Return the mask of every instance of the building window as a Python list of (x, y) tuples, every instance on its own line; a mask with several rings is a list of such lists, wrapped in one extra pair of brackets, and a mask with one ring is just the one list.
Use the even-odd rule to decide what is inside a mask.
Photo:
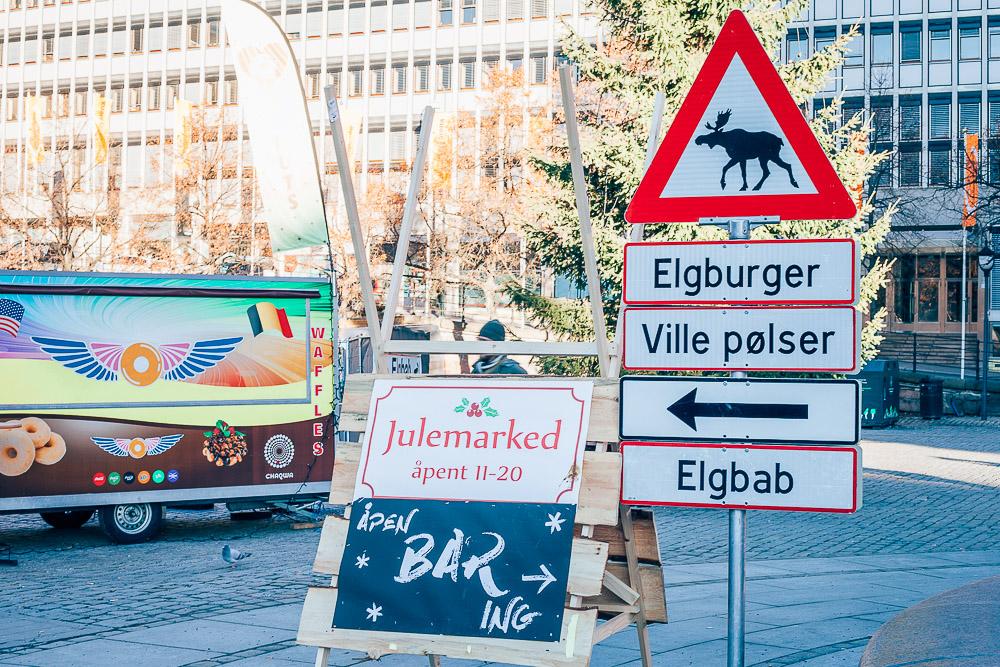
[(75, 115), (80, 116), (84, 116), (87, 114), (88, 96), (88, 90), (77, 90), (75, 94)]
[(125, 51), (128, 44), (128, 31), (125, 25), (122, 24), (114, 26), (111, 39), (111, 48), (113, 54), (123, 54)]
[(285, 16), (285, 32), (290, 40), (296, 40), (301, 37), (302, 25), (302, 14), (298, 11), (293, 12), (288, 12)]
[(483, 18), (484, 22), (495, 22), (499, 20), (499, 13), (500, 9), (499, 0), (484, 0), (483, 9)]
[(392, 4), (392, 27), (394, 31), (402, 31), (409, 29), (409, 2), (405, 0), (401, 1), (398, 0)]
[(989, 59), (994, 60), (1000, 59), (1000, 24), (993, 24), (991, 23), (988, 28), (989, 32), (988, 39), (988, 53)]
[(452, 62), (439, 62), (437, 66), (438, 72), (438, 90), (450, 90), (453, 88), (452, 77)]
[(164, 47), (164, 28), (162, 24), (151, 24), (148, 32), (147, 47), (149, 52), (161, 51)]
[(380, 95), (384, 94), (384, 82), (385, 70), (384, 66), (371, 67), (370, 78), (370, 93), (373, 95)]
[(893, 308), (895, 319), (901, 323), (908, 324), (914, 322), (914, 290), (916, 257), (911, 255), (896, 256), (893, 266), (893, 285), (894, 299)]
[(221, 26), (219, 18), (213, 18), (208, 20), (208, 33), (207, 46), (212, 47), (219, 47)]
[(121, 85), (111, 88), (111, 104), (112, 112), (117, 113), (123, 111), (124, 101), (124, 89)]
[(171, 111), (174, 107), (179, 93), (179, 83), (168, 83), (165, 90), (166, 96), (166, 109)]
[(338, 99), (342, 96), (341, 79), (341, 70), (338, 69), (328, 71), (328, 76), (327, 80), (328, 84), (332, 89), (332, 93), (333, 97)]
[(861, 67), (864, 66), (864, 34), (858, 34), (848, 42), (844, 55), (843, 66), (847, 68)]
[(461, 86), (464, 89), (475, 88), (475, 61), (463, 61), (461, 64), (462, 75)]
[(921, 140), (921, 101), (919, 97), (914, 99), (904, 99), (900, 101), (900, 140), (904, 141), (909, 140)]
[(328, 23), (329, 35), (343, 35), (344, 5), (342, 4), (334, 6), (332, 3), (329, 10)]
[(130, 41), (132, 53), (141, 53), (144, 49), (143, 45), (144, 43), (144, 26), (140, 24), (138, 25), (133, 25), (131, 29), (131, 41)]
[(981, 50), (980, 25), (971, 25), (969, 26), (960, 26), (959, 31), (959, 56), (960, 60), (977, 60), (981, 59)]
[(349, 97), (358, 97), (362, 95), (363, 91), (363, 70), (359, 68), (354, 68), (349, 71), (350, 77), (350, 86)]
[(430, 28), (432, 19), (432, 6), (430, 0), (417, 0), (414, 4), (414, 26), (419, 29), (424, 28)]
[(947, 288), (947, 322), (961, 322), (962, 300), (963, 285), (966, 297), (966, 322), (975, 322), (979, 320), (977, 291), (978, 293), (978, 285), (977, 262), (970, 259), (966, 263), (967, 272), (964, 281), (962, 277), (962, 258), (960, 254), (946, 254), (945, 259), (945, 268)]
[(939, 297), (941, 270), (941, 264), (940, 255), (933, 254), (931, 255), (918, 255), (917, 260), (917, 316), (919, 322), (937, 322), (939, 318)]
[(416, 92), (425, 92), (429, 90), (430, 84), (430, 67), (429, 63), (420, 63), (415, 66), (415, 79), (414, 86)]
[(981, 104), (979, 99), (961, 99), (960, 95), (959, 104), (959, 126), (960, 134), (968, 133), (977, 134), (980, 132), (980, 121)]
[(104, 28), (96, 28), (93, 35), (93, 41), (94, 57), (102, 57), (107, 55), (108, 49), (108, 31), (106, 27)]
[(386, 30), (387, 20), (387, 8), (384, 2), (372, 3), (370, 10), (370, 28), (371, 32), (383, 32)]
[(474, 24), (476, 21), (477, 0), (462, 0), (462, 24)]
[(543, 19), (548, 17), (548, 0), (531, 0), (530, 6), (531, 8), (531, 15), (533, 19)]
[(183, 44), (184, 32), (184, 26), (179, 20), (168, 23), (166, 35), (166, 48), (169, 50), (180, 50)]
[(947, 144), (942, 145), (931, 145), (929, 149), (929, 159), (928, 184), (932, 186), (945, 186), (950, 185), (950, 151)]
[(789, 31), (786, 37), (786, 62), (796, 61), (805, 59), (809, 56), (808, 33), (805, 29), (798, 29)]
[(205, 82), (205, 86), (204, 105), (217, 105), (219, 101), (219, 82), (216, 80)]
[(507, 13), (506, 17), (508, 21), (512, 21), (523, 20), (524, 16), (524, 7), (523, 0), (507, 0), (506, 9)]
[(453, 15), (453, 0), (439, 0), (439, 24), (449, 26), (453, 24), (454, 20)]
[(921, 155), (919, 143), (917, 146), (902, 147), (899, 156), (899, 183), (900, 187), (920, 187)]
[(949, 25), (936, 25), (930, 27), (930, 61), (937, 62), (950, 61), (951, 57), (951, 31)]
[(201, 19), (189, 22), (187, 31), (188, 35), (188, 48), (197, 48), (201, 42)]
[(323, 23), (324, 15), (321, 6), (307, 8), (305, 25), (306, 35), (311, 38), (321, 37), (323, 33)]
[(150, 83), (148, 87), (148, 94), (147, 98), (148, 106), (148, 110), (151, 111), (159, 110), (161, 103), (161, 87), (160, 83)]
[(530, 60), (531, 64), (531, 78), (530, 82), (533, 84), (544, 84), (547, 79), (547, 56), (543, 55), (532, 55)]
[(873, 31), (871, 36), (872, 64), (877, 65), (892, 64), (892, 29), (890, 25), (889, 27), (873, 27)]
[[(52, 62), (54, 57), (55, 39), (53, 36), (47, 36), (42, 38), (42, 58), (43, 62)], [(71, 54), (67, 53), (64, 57), (69, 58)]]
[(320, 72), (310, 72), (306, 74), (304, 89), (308, 99), (318, 99), (320, 91)]
[(951, 137), (950, 116), (950, 100), (937, 101), (931, 100), (929, 111), (930, 121), (930, 139), (947, 139)]
[(905, 25), (901, 26), (900, 42), (900, 60), (904, 63), (917, 62), (921, 61), (922, 34), (919, 23), (918, 25)]
[(393, 94), (405, 94), (407, 90), (407, 68), (406, 64), (396, 64), (392, 66), (392, 90)]
[(365, 7), (364, 3), (352, 3), (349, 8), (348, 17), (348, 29), (350, 34), (362, 34), (365, 30)]
[(142, 83), (134, 84), (128, 87), (128, 111), (142, 111)]
[(487, 57), (482, 60), (482, 81), (486, 83), (490, 81), (495, 69), (499, 66), (499, 58), (494, 56), (495, 57)]

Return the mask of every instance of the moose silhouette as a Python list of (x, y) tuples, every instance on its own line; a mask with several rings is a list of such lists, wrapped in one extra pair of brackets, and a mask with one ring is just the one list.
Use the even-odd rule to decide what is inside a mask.
[(740, 167), (743, 184), (739, 191), (746, 191), (748, 187), (746, 175), (746, 164), (748, 160), (758, 159), (763, 175), (753, 188), (754, 192), (760, 189), (771, 173), (767, 162), (772, 162), (787, 171), (792, 187), (799, 187), (792, 173), (791, 165), (783, 160), (779, 155), (784, 142), (780, 137), (765, 131), (751, 132), (741, 129), (721, 130), (729, 122), (732, 112), (731, 108), (723, 112), (719, 112), (714, 126), (708, 122), (704, 126), (712, 132), (696, 137), (695, 145), (707, 145), (710, 149), (720, 145), (726, 150), (729, 160), (723, 168), (720, 182), (723, 191), (726, 187), (726, 172), (738, 163)]

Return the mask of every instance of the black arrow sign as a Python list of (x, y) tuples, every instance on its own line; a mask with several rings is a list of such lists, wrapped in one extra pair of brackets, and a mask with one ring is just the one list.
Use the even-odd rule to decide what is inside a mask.
[(744, 419), (808, 419), (808, 404), (713, 403), (705, 402), (699, 403), (696, 399), (697, 388), (695, 388), (668, 407), (668, 411), (683, 422), (693, 430), (697, 430), (697, 417), (704, 417)]

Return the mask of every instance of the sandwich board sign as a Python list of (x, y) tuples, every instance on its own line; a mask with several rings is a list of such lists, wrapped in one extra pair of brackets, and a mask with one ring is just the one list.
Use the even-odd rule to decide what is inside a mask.
[(860, 384), (853, 380), (725, 378), (644, 376), (626, 376), (620, 380), (620, 435), (622, 440), (657, 440), (687, 442), (747, 442), (769, 444), (813, 444), (854, 445), (860, 438)]
[(855, 216), (855, 201), (841, 181), (743, 13), (735, 10), (728, 18), (651, 163), (624, 215), (631, 223), (692, 222), (708, 217), (776, 216), (785, 219), (841, 219)]
[(362, 447), (338, 585), (338, 594), (331, 626), (335, 629), (547, 642), (560, 642), (573, 541), (573, 532), (593, 385), (587, 381), (465, 380), (378, 380), (374, 383), (366, 437)]
[(854, 372), (860, 367), (860, 315), (853, 306), (802, 306), (762, 307), (703, 308), (671, 307), (629, 308), (624, 311), (623, 341), (623, 366), (630, 370), (697, 370)]
[(622, 442), (623, 461), (622, 502), (627, 504), (711, 508), (849, 513), (857, 511), (861, 504), (861, 449), (856, 446), (840, 447), (701, 443)]
[(629, 306), (672, 305), (852, 305), (858, 300), (860, 267), (857, 240), (850, 238), (833, 239), (771, 239), (765, 240), (642, 242), (626, 244), (624, 258), (623, 301)]

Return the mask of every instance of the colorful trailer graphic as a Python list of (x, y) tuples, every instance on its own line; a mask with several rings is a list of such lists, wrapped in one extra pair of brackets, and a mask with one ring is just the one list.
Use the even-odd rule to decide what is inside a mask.
[(24, 511), (141, 503), (296, 497), (327, 493), (332, 471), (334, 382), (332, 359), (335, 308), (331, 285), (325, 279), (1, 272), (0, 277), (0, 511)]

